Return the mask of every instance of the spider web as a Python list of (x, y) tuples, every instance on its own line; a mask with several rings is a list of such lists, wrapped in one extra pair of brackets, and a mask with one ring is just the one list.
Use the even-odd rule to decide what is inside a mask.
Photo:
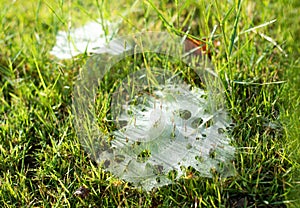
[(147, 78), (145, 70), (142, 70), (134, 75), (135, 82), (124, 80), (121, 85), (113, 96), (112, 107), (114, 114), (113, 118), (118, 129), (110, 133), (113, 137), (108, 150), (103, 152), (99, 155), (99, 161), (102, 161), (106, 170), (125, 180), (143, 188), (149, 191), (154, 187), (158, 187), (169, 184), (173, 182), (184, 175), (187, 168), (192, 167), (199, 172), (201, 176), (207, 177), (211, 177), (214, 170), (224, 176), (228, 176), (233, 174), (228, 165), (233, 156), (234, 149), (230, 144), (230, 139), (225, 132), (230, 123), (230, 121), (224, 109), (219, 109), (215, 111), (211, 111), (208, 104), (207, 93), (204, 89), (193, 87), (185, 83), (176, 76), (171, 76), (163, 83), (156, 82), (156, 84), (152, 86), (153, 90), (149, 90)]

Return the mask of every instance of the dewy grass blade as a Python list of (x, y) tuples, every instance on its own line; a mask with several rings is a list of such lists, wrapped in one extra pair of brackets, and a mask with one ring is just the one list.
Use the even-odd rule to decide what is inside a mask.
[(266, 22), (260, 25), (253, 27), (241, 32), (240, 34), (242, 34), (257, 30), (258, 29), (269, 25), (272, 24), (278, 20), (274, 19), (268, 22)]
[(36, 68), (37, 69), (40, 80), (45, 91), (47, 88), (47, 87), (44, 81), (44, 79), (41, 73), (39, 65), (33, 51), (31, 51), (33, 58), (34, 63)]
[(284, 57), (288, 57), (288, 55), (281, 47), (277, 42), (270, 37), (262, 33), (259, 33), (260, 36), (271, 43), (276, 47), (280, 50), (278, 51), (280, 51), (286, 56)]
[(43, 3), (45, 3), (49, 9), (54, 13), (52, 14), (56, 14), (55, 15), (59, 20), (59, 21), (65, 25), (67, 25), (66, 21), (64, 21), (62, 17), (59, 15), (58, 14), (54, 8), (46, 1), (43, 1)]
[(171, 24), (169, 22), (159, 10), (155, 5), (152, 0), (147, 0), (147, 1), (153, 8), (157, 13), (163, 22), (164, 23), (172, 29), (175, 27)]
[(234, 27), (231, 35), (229, 49), (229, 57), (231, 56), (234, 45), (234, 41), (237, 35), (237, 29), (240, 17), (242, 2), (242, 0), (238, 0), (238, 9), (235, 20), (234, 25)]
[[(228, 46), (228, 42), (227, 38), (228, 40), (225, 30), (225, 24), (230, 15), (234, 8), (235, 7), (231, 7), (228, 11), (223, 19), (219, 19), (219, 20), (221, 23), (220, 27), (222, 32), (222, 36), (224, 40), (224, 43), (226, 52), (227, 60), (229, 57)], [(217, 8), (217, 3), (215, 0), (215, 2)]]

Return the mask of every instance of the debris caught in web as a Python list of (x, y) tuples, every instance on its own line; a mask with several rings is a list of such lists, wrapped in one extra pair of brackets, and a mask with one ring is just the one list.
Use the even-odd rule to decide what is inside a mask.
[[(227, 131), (231, 121), (226, 109), (223, 86), (206, 58), (195, 61), (192, 53), (187, 53), (181, 40), (166, 33), (142, 33), (128, 37), (124, 37), (114, 40), (105, 47), (99, 50), (97, 55), (91, 57), (81, 75), (81, 79), (75, 84), (73, 104), (77, 134), (86, 150), (103, 168), (119, 178), (145, 190), (149, 191), (153, 188), (170, 184), (180, 178), (184, 177), (191, 168), (203, 177), (212, 177), (216, 173), (223, 177), (233, 176), (234, 168), (231, 162), (236, 149), (230, 144), (231, 138)], [(188, 82), (182, 78), (180, 72), (169, 69), (155, 67), (148, 63), (148, 68), (140, 68), (129, 73), (109, 95), (110, 99), (109, 115), (105, 119), (110, 122), (110, 126), (100, 128), (93, 106), (99, 90), (99, 84), (106, 75), (113, 76), (111, 68), (126, 57), (133, 57), (137, 54), (146, 55), (145, 51), (175, 57), (196, 74), (201, 82), (199, 86)], [(131, 64), (131, 61), (125, 62)]]

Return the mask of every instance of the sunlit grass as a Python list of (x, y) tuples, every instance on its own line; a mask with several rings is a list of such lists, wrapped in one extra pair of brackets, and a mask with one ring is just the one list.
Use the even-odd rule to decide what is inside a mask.
[[(242, 1), (239, 11), (239, 1), (229, 1), (225, 4), (218, 1), (176, 1), (172, 3), (157, 1), (119, 1), (119, 7), (113, 7), (113, 2), (95, 3), (72, 1), (16, 1), (9, 2), (1, 0), (0, 23), (0, 171), (0, 205), (4, 207), (53, 207), (57, 206), (80, 207), (86, 206), (97, 207), (192, 207), (196, 204), (200, 207), (282, 207), (291, 206), (298, 207), (300, 203), (297, 199), (299, 189), (292, 188), (300, 181), (299, 174), (299, 116), (299, 82), (299, 38), (300, 31), (298, 14), (300, 6), (296, 1), (259, 2)], [(50, 56), (49, 52), (55, 43), (55, 37), (58, 31), (81, 25), (98, 18), (122, 19), (118, 35), (125, 35), (148, 30), (165, 31), (183, 35), (185, 28), (190, 28), (189, 34), (196, 38), (208, 37), (208, 45), (212, 46), (212, 39), (220, 41), (221, 45), (216, 52), (212, 50), (212, 61), (226, 89), (227, 105), (235, 124), (232, 134), (237, 151), (234, 163), (237, 170), (236, 176), (224, 179), (217, 177), (210, 179), (198, 177), (188, 177), (168, 186), (146, 193), (102, 171), (81, 146), (73, 127), (73, 117), (71, 108), (73, 84), (88, 57), (86, 53), (71, 60), (60, 61)], [(91, 191), (85, 199), (72, 195), (80, 186), (84, 186)], [(253, 32), (241, 33), (251, 28), (268, 22), (274, 19), (278, 20)], [(273, 43), (258, 33), (269, 36), (283, 48), (288, 57)]]

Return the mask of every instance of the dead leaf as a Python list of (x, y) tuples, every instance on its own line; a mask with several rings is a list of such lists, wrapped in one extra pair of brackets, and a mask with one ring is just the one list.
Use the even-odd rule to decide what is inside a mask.
[[(188, 37), (187, 38), (184, 43), (185, 47), (185, 51), (187, 52), (191, 52), (192, 54), (200, 56), (208, 54), (207, 55), (210, 57), (211, 55), (211, 50), (207, 48), (207, 44), (205, 43), (208, 41), (205, 37), (202, 41), (198, 40)], [(213, 43), (214, 47), (217, 48), (220, 46), (220, 41), (216, 40), (214, 40)]]

